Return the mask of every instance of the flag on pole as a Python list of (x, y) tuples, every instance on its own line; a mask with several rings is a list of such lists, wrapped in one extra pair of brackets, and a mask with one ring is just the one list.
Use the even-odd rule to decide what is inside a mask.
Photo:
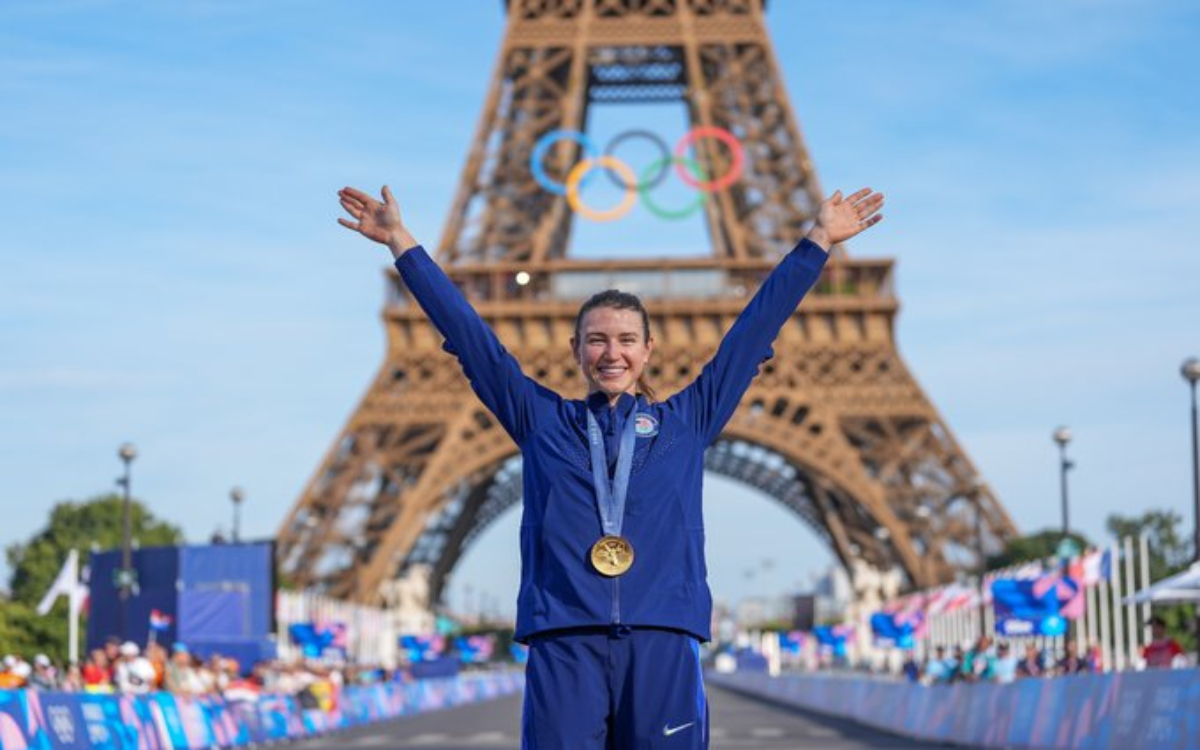
[(69, 605), (68, 621), (69, 625), (68, 648), (70, 663), (78, 664), (78, 616), (89, 595), (89, 586), (79, 580), (78, 550), (71, 549), (62, 567), (51, 586), (38, 605), (36, 611), (41, 616), (47, 615), (60, 595), (67, 596)]
[(74, 592), (76, 598), (71, 603), (77, 613), (88, 613), (90, 606), (90, 565), (83, 565), (80, 571), (79, 580)]
[(173, 619), (172, 617), (156, 609), (152, 609), (149, 615), (149, 629), (156, 631), (165, 631), (169, 629)]
[(80, 583), (78, 579), (78, 553), (76, 549), (70, 550), (64, 563), (53, 583), (38, 605), (36, 611), (41, 616), (47, 615), (60, 595), (67, 596), (73, 610), (81, 603), (86, 596), (86, 590), (82, 592)]
[(1060, 615), (1068, 619), (1078, 619), (1083, 616), (1085, 604), (1084, 594), (1085, 589), (1079, 581), (1068, 575), (1063, 575), (1062, 570), (1054, 570), (1033, 581), (1033, 595), (1039, 599), (1052, 590), (1060, 606)]
[(1083, 561), (1084, 574), (1083, 577), (1083, 583), (1089, 587), (1094, 586), (1102, 580), (1101, 566), (1102, 558), (1100, 551), (1092, 550), (1085, 554)]

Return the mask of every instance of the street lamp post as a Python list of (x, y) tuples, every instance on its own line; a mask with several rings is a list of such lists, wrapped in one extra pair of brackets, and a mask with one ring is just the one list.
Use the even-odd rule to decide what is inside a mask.
[(1197, 407), (1197, 382), (1200, 378), (1200, 358), (1189, 358), (1182, 364), (1181, 373), (1190, 385), (1191, 404), (1192, 464), (1194, 527), (1193, 531), (1194, 559), (1200, 562), (1200, 438), (1197, 433), (1200, 431)]
[[(1060, 544), (1059, 551), (1063, 573), (1065, 576), (1069, 562), (1066, 553), (1070, 546), (1069, 537), (1070, 530), (1068, 492), (1068, 471), (1075, 465), (1067, 456), (1067, 446), (1073, 436), (1069, 428), (1060, 425), (1053, 433), (1053, 440), (1058, 444), (1060, 451), (1060, 472), (1062, 519), (1062, 537)], [(1067, 620), (1067, 627), (1064, 636), (1067, 641), (1071, 640), (1075, 634), (1072, 621)]]
[(236, 544), (240, 542), (240, 507), (245, 498), (245, 493), (241, 487), (235, 485), (230, 492), (230, 497), (233, 507), (232, 542)]
[[(1200, 563), (1200, 438), (1199, 434), (1200, 430), (1197, 406), (1197, 382), (1200, 378), (1200, 359), (1193, 357), (1184, 361), (1181, 368), (1181, 373), (1190, 386), (1191, 403), (1192, 463), (1194, 524), (1193, 533), (1193, 560)], [(1200, 607), (1198, 607), (1196, 617), (1196, 633), (1198, 654), (1200, 654)]]
[(122, 517), (122, 563), (118, 578), (119, 598), (121, 603), (119, 609), (119, 630), (123, 639), (127, 637), (127, 626), (128, 602), (133, 586), (133, 572), (131, 543), (132, 531), (131, 508), (131, 464), (137, 456), (136, 447), (131, 443), (124, 443), (119, 447), (118, 455), (124, 466), (124, 474), (118, 481), (123, 490)]
[(987, 636), (987, 629), (984, 603), (985, 599), (984, 592), (987, 567), (987, 556), (984, 543), (983, 503), (980, 485), (977, 480), (971, 490), (971, 496), (974, 503), (974, 523), (975, 541), (978, 551), (979, 558), (978, 579), (977, 583), (980, 603), (979, 610), (979, 634), (981, 638)]
[(1060, 472), (1062, 519), (1062, 535), (1064, 539), (1068, 536), (1070, 528), (1069, 519), (1068, 488), (1068, 481), (1067, 477), (1068, 471), (1075, 465), (1067, 458), (1067, 446), (1073, 437), (1070, 429), (1064, 426), (1060, 426), (1053, 432), (1053, 438), (1060, 448)]

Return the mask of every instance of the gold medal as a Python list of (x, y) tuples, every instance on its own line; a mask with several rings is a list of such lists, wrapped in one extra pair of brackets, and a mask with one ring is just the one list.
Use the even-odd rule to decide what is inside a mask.
[(622, 536), (605, 535), (592, 546), (590, 556), (593, 567), (603, 575), (611, 577), (620, 576), (629, 570), (634, 560), (634, 551), (630, 542)]

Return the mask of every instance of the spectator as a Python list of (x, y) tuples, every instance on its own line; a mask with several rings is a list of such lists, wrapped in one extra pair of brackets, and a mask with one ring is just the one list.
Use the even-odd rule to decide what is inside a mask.
[(1056, 674), (1061, 675), (1065, 675), (1084, 674), (1090, 671), (1088, 662), (1078, 654), (1078, 647), (1076, 641), (1072, 640), (1068, 640), (1065, 645), (1065, 655), (1058, 662), (1056, 666)]
[(240, 677), (236, 662), (230, 660), (230, 681), (224, 693), (226, 701), (248, 701), (252, 702), (257, 700), (262, 691), (261, 672), (257, 667), (249, 678)]
[(1151, 627), (1152, 641), (1143, 647), (1142, 654), (1148, 668), (1173, 668), (1177, 659), (1182, 656), (1183, 651), (1178, 642), (1167, 634), (1165, 621), (1160, 616), (1153, 616), (1145, 623)]
[(153, 668), (154, 676), (152, 691), (165, 690), (165, 678), (167, 658), (167, 653), (165, 648), (160, 644), (156, 642), (152, 642), (147, 645), (145, 656)]
[(65, 692), (82, 692), (85, 688), (81, 670), (78, 664), (71, 664), (67, 668), (62, 680), (60, 689)]
[(990, 680), (992, 674), (992, 662), (994, 658), (991, 649), (992, 642), (989, 636), (981, 636), (974, 647), (964, 656), (960, 669), (960, 676), (965, 680), (971, 682)]
[(205, 693), (220, 695), (228, 685), (228, 677), (225, 670), (224, 661), (221, 655), (214, 653), (209, 658), (208, 662), (200, 667), (199, 672), (200, 679)]
[(18, 689), (26, 686), (31, 671), (28, 664), (15, 655), (6, 655), (3, 660), (0, 670), (0, 689)]
[(111, 671), (106, 649), (93, 649), (81, 672), (84, 691), (90, 693), (110, 693), (114, 690), (111, 678)]
[(120, 639), (114, 636), (110, 636), (106, 641), (104, 647), (109, 680), (114, 686), (116, 683), (116, 670), (121, 658), (120, 651), (121, 643)]
[(1097, 642), (1092, 642), (1084, 657), (1088, 665), (1089, 671), (1092, 673), (1098, 674), (1103, 672), (1103, 659), (1101, 646)]
[(42, 691), (53, 691), (59, 689), (59, 680), (58, 675), (48, 656), (44, 654), (37, 654), (34, 659), (33, 671), (29, 679), (29, 686)]
[(155, 676), (154, 669), (149, 660), (142, 656), (139, 647), (131, 641), (127, 641), (119, 646), (119, 660), (115, 670), (115, 683), (118, 693), (129, 695), (142, 695), (150, 693), (153, 689)]
[(992, 678), (996, 683), (1007, 684), (1013, 682), (1016, 678), (1018, 670), (1018, 659), (1012, 652), (1008, 643), (1000, 643), (997, 647), (997, 655), (992, 665)]
[(1030, 642), (1025, 647), (1025, 655), (1017, 664), (1017, 676), (1022, 678), (1039, 677), (1043, 676), (1045, 672), (1045, 662), (1035, 643)]
[(921, 669), (915, 659), (913, 651), (909, 650), (906, 653), (906, 658), (902, 666), (903, 673), (908, 682), (913, 683), (917, 683), (920, 678)]
[(927, 684), (937, 684), (949, 681), (950, 671), (946, 658), (944, 646), (937, 646), (934, 657), (926, 661), (924, 673), (924, 679)]
[(946, 661), (947, 675), (947, 682), (955, 682), (961, 679), (961, 668), (966, 657), (964, 650), (961, 645), (955, 645), (952, 656)]
[(200, 695), (205, 692), (203, 684), (194, 666), (192, 654), (184, 643), (178, 642), (173, 645), (173, 652), (171, 660), (166, 669), (165, 682), (167, 691), (177, 694), (193, 696)]
[(283, 671), (278, 665), (272, 665), (261, 662), (255, 665), (253, 678), (255, 682), (260, 688), (261, 692), (270, 693), (277, 693), (284, 692), (279, 688)]

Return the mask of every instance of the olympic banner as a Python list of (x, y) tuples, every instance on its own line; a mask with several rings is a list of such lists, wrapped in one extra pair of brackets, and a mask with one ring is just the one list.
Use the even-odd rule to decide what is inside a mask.
[(878, 612), (870, 616), (870, 626), (877, 644), (882, 647), (905, 649), (911, 649), (914, 644), (914, 629), (911, 622), (901, 622), (898, 613)]
[(801, 654), (805, 640), (805, 634), (800, 631), (792, 631), (788, 632), (779, 632), (778, 637), (779, 645), (781, 652), (797, 656)]
[[(541, 187), (552, 194), (565, 197), (571, 210), (583, 217), (598, 222), (614, 221), (628, 213), (639, 199), (652, 214), (661, 218), (675, 220), (686, 218), (700, 209), (708, 195), (728, 188), (742, 176), (745, 164), (745, 149), (729, 130), (717, 127), (696, 127), (689, 131), (670, 150), (659, 135), (647, 130), (628, 130), (611, 139), (602, 153), (585, 133), (569, 130), (552, 130), (541, 137), (531, 151), (529, 165), (531, 175)], [(617, 206), (606, 210), (595, 209), (583, 203), (580, 192), (596, 170), (601, 170), (625, 192)], [(664, 208), (651, 197), (651, 191), (665, 180), (673, 171), (683, 183), (696, 191), (696, 199), (680, 208)], [(627, 163), (615, 155), (616, 149), (624, 142), (635, 139), (648, 141), (662, 154), (638, 173)], [(566, 179), (556, 183), (547, 172), (546, 160), (552, 148), (564, 140), (577, 144), (576, 153), (584, 157), (565, 169)], [(722, 163), (726, 169), (722, 174), (710, 177), (696, 160), (688, 156), (690, 149), (709, 156), (703, 160)], [(725, 147), (719, 151), (700, 144), (711, 139)]]
[(228, 701), (218, 697), (185, 697), (160, 692), (146, 696), (125, 696), (79, 693), (46, 693), (33, 690), (0, 690), (0, 750), (79, 748), (99, 750), (169, 750), (218, 747), (239, 747), (311, 736), (341, 728), (495, 698), (523, 689), (524, 675), (520, 672), (476, 674), (453, 679), (381, 684), (344, 689), (334, 710), (303, 709), (291, 696), (265, 695), (254, 701)]
[(1066, 620), (1060, 615), (1058, 591), (1054, 586), (1039, 586), (1039, 580), (996, 579), (992, 583), (993, 606), (996, 619), (996, 633), (1010, 637), (1033, 636), (1057, 636), (1066, 632)]
[(1081, 675), (1044, 679), (1024, 679), (1011, 684), (967, 683), (928, 686), (849, 675), (786, 675), (775, 678), (755, 673), (711, 674), (706, 678), (714, 684), (842, 718), (919, 740), (993, 748), (1056, 748), (1200, 750), (1200, 669), (1187, 669)]
[(853, 633), (853, 627), (848, 625), (836, 625), (834, 626), (818, 626), (813, 629), (813, 635), (817, 640), (821, 651), (837, 657), (846, 657), (848, 642)]

